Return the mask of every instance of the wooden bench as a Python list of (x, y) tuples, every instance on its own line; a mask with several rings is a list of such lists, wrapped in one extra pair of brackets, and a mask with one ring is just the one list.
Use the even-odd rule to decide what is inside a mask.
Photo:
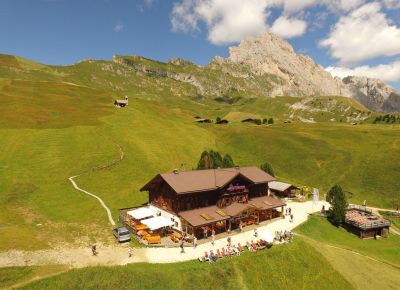
[(146, 225), (142, 224), (136, 224), (133, 226), (136, 230), (136, 231), (148, 229), (148, 227)]
[(182, 239), (182, 235), (179, 233), (174, 231), (170, 236), (170, 238), (173, 242), (177, 243), (178, 242)]
[(153, 235), (149, 234), (145, 236), (146, 241), (147, 239), (148, 244), (157, 244), (161, 243), (161, 236), (159, 235)]

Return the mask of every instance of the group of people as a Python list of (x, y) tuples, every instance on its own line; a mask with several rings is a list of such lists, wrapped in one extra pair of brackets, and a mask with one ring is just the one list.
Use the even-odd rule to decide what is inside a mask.
[(287, 208), (286, 208), (285, 212), (285, 216), (289, 216), (291, 224), (292, 222), (293, 224), (293, 219), (294, 217), (292, 213), (292, 211), (290, 207), (289, 207)]
[(285, 230), (286, 231), (280, 230), (282, 231), (276, 231), (275, 234), (274, 240), (278, 242), (291, 242), (293, 239), (293, 233), (294, 232)]
[(214, 253), (214, 250), (210, 250), (210, 252), (205, 252), (204, 257), (200, 257), (199, 260), (209, 263), (216, 262), (220, 259), (225, 257), (234, 256), (238, 256), (246, 249), (254, 253), (262, 249), (268, 248), (272, 246), (272, 244), (260, 239), (260, 240), (248, 242), (243, 246), (239, 243), (236, 245), (232, 243), (231, 237), (227, 237), (227, 244), (226, 248), (218, 249)]

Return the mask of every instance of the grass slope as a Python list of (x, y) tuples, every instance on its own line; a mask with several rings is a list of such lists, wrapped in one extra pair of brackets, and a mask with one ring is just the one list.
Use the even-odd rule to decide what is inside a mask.
[[(384, 207), (395, 207), (399, 200), (397, 190), (400, 177), (400, 125), (381, 126), (373, 125), (354, 126), (330, 122), (307, 124), (299, 122), (288, 124), (279, 123), (272, 126), (258, 126), (234, 122), (226, 126), (211, 124), (195, 124), (193, 116), (215, 117), (230, 114), (237, 118), (243, 111), (263, 117), (286, 118), (288, 104), (295, 104), (300, 98), (283, 98), (268, 99), (244, 98), (232, 105), (207, 99), (196, 100), (190, 97), (195, 91), (192, 85), (163, 77), (149, 76), (113, 62), (101, 61), (86, 61), (67, 67), (44, 66), (11, 56), (0, 56), (0, 201), (3, 205), (0, 214), (0, 250), (45, 248), (57, 243), (73, 243), (87, 245), (94, 240), (110, 242), (109, 228), (104, 212), (96, 200), (74, 190), (68, 180), (71, 175), (84, 174), (76, 179), (80, 186), (100, 196), (110, 207), (116, 219), (118, 208), (137, 205), (147, 201), (146, 193), (139, 192), (140, 187), (159, 172), (170, 171), (183, 165), (189, 170), (195, 167), (202, 150), (215, 149), (232, 155), (238, 165), (257, 165), (269, 160), (280, 179), (320, 188), (321, 194), (337, 182), (354, 194), (349, 202), (358, 202), (367, 199), (369, 204)], [(103, 170), (91, 170), (96, 166), (107, 164), (119, 157), (118, 144), (125, 150), (125, 159), (116, 166)], [(126, 94), (131, 97), (128, 108), (117, 109), (112, 106), (113, 98)]]
[(297, 232), (311, 238), (317, 242), (337, 246), (345, 249), (352, 250), (390, 264), (396, 266), (400, 273), (400, 236), (396, 235), (390, 235), (387, 239), (383, 238), (376, 240), (373, 239), (363, 240), (352, 234), (340, 227), (338, 228), (331, 225), (325, 218), (316, 216), (311, 216), (308, 222), (302, 225), (295, 230)]
[(98, 267), (75, 270), (30, 284), (22, 289), (167, 289), (291, 289), (352, 289), (351, 285), (336, 271), (311, 247), (299, 240), (289, 245), (277, 247), (268, 250), (259, 252), (255, 254), (247, 253), (239, 257), (221, 260), (217, 263), (209, 265), (197, 261), (172, 264), (134, 264), (126, 266), (112, 267)]

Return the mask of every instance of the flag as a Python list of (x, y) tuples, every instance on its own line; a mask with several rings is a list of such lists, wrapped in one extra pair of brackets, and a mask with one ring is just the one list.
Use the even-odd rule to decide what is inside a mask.
[(316, 205), (314, 206), (318, 205), (319, 197), (319, 190), (317, 188), (313, 188), (313, 205)]

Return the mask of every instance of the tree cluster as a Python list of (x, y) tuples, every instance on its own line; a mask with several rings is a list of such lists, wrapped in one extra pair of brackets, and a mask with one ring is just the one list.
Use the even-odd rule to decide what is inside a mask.
[(396, 123), (400, 123), (400, 116), (398, 116), (391, 114), (387, 114), (385, 115), (381, 115), (375, 118), (376, 119), (372, 122), (375, 124), (380, 123), (392, 124)]
[(265, 118), (264, 118), (262, 122), (264, 124), (273, 124), (274, 122), (273, 118), (267, 118), (269, 119)]
[(220, 153), (216, 151), (211, 150), (209, 151), (203, 151), (201, 155), (200, 159), (198, 163), (197, 169), (208, 169), (227, 168), (234, 167), (235, 165), (232, 158), (229, 154), (225, 154), (223, 157)]

